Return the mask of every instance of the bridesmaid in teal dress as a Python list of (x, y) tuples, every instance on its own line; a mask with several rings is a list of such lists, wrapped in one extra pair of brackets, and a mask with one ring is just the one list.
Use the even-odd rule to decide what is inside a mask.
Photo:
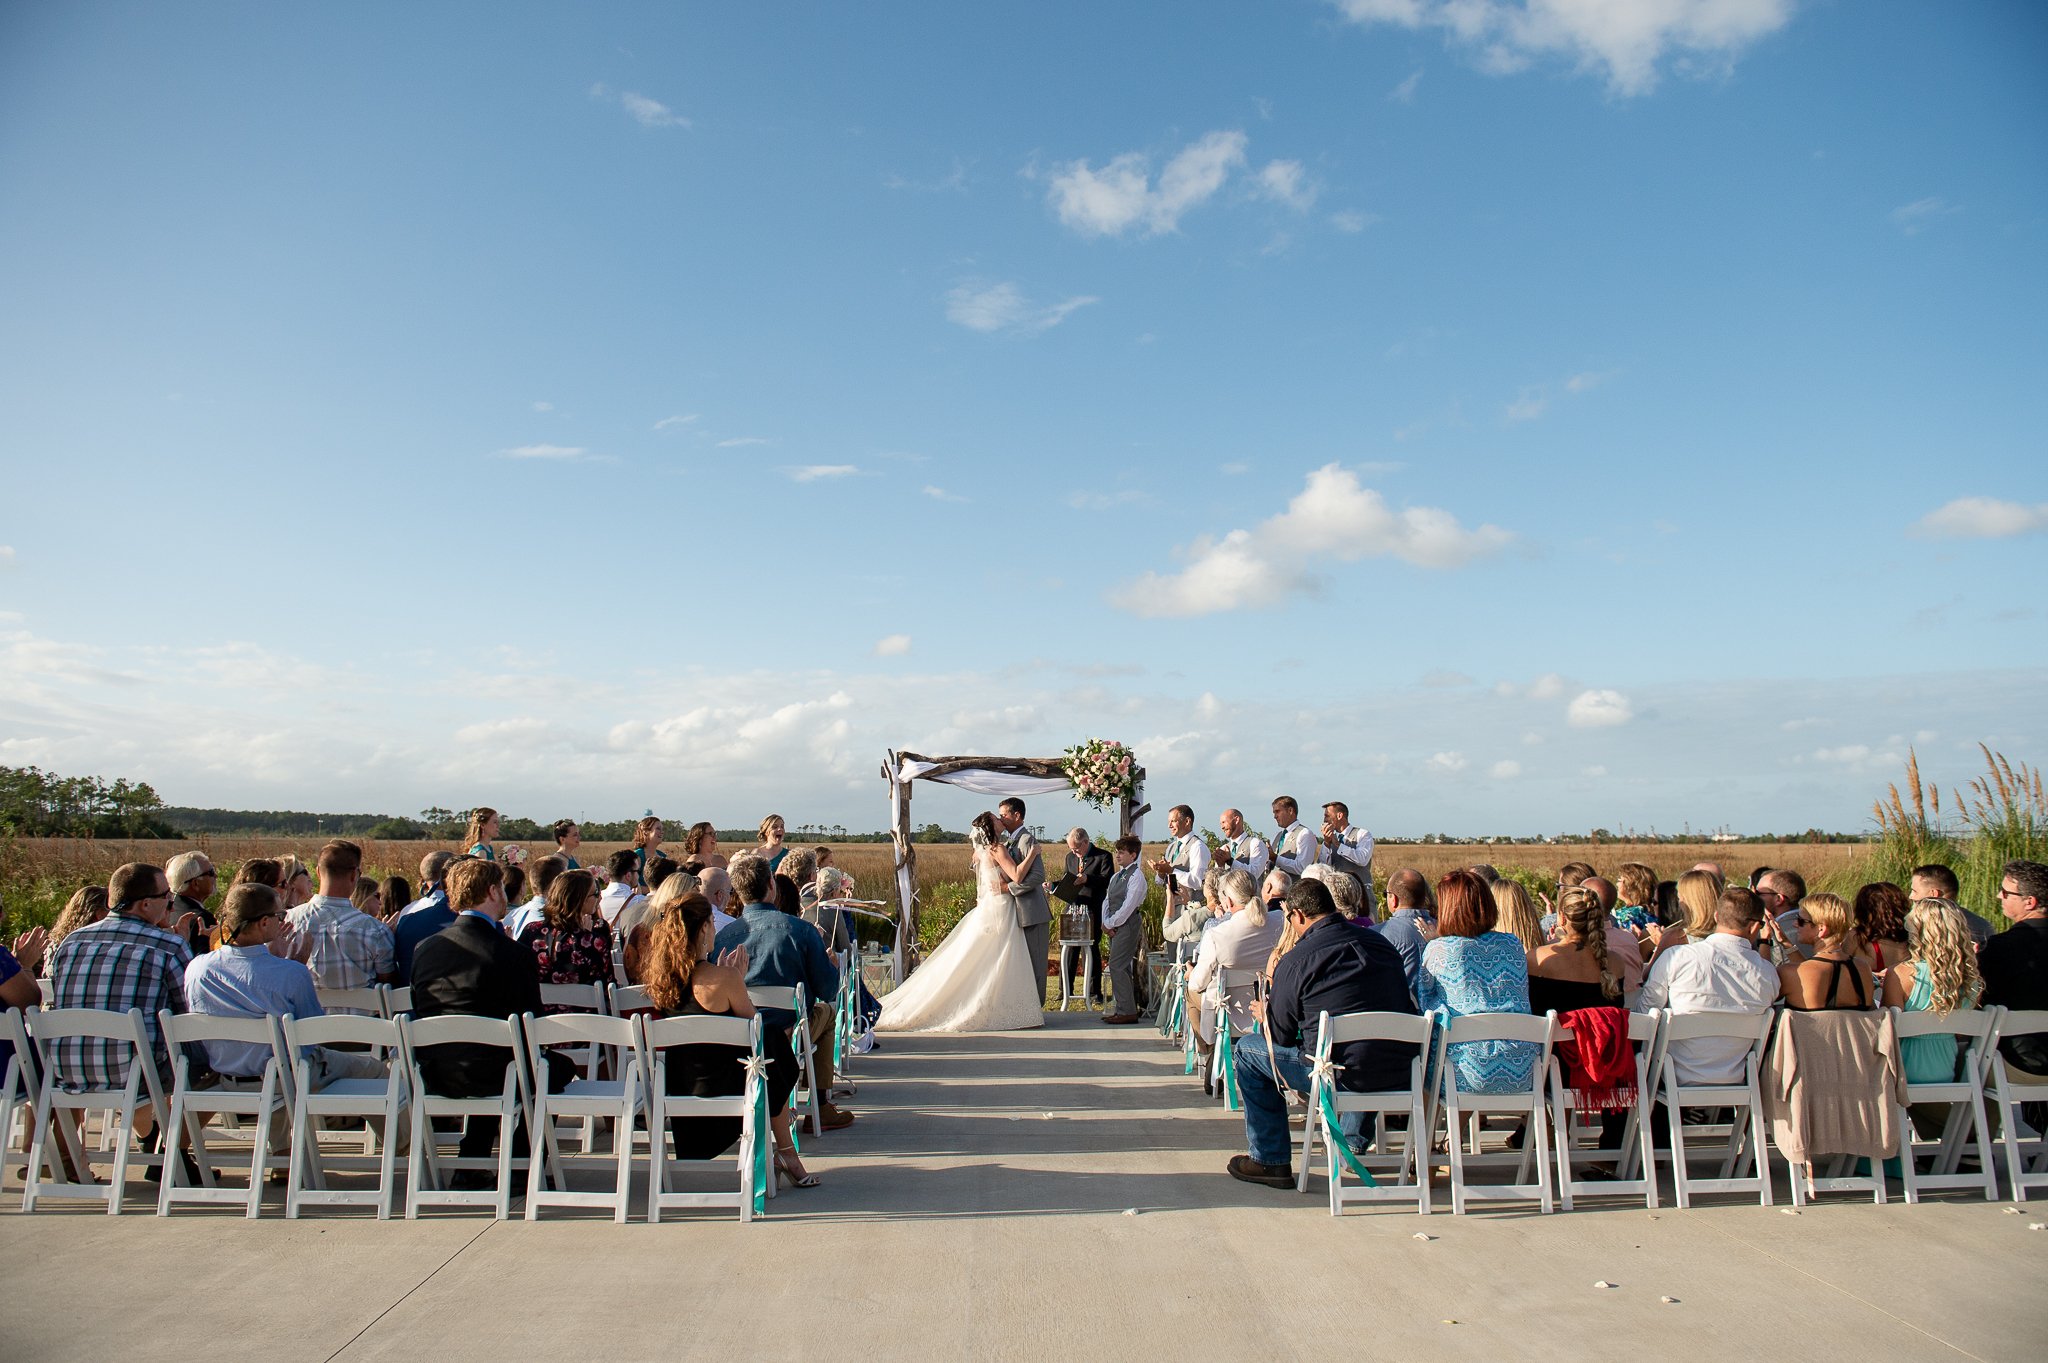
[[(1423, 1011), (1440, 1010), (1450, 1017), (1490, 1013), (1529, 1013), (1529, 990), (1526, 949), (1515, 935), (1493, 930), (1497, 914), (1485, 883), (1471, 871), (1453, 870), (1438, 881), (1438, 936), (1426, 944), (1417, 978), (1417, 1001)], [(1448, 1058), (1462, 1092), (1498, 1093), (1528, 1090), (1541, 1047), (1531, 1042), (1495, 1040), (1455, 1043), (1448, 1049)]]
[(470, 812), (465, 855), (488, 861), (496, 861), (496, 856), (491, 843), (498, 834), (500, 821), (497, 811), (488, 807), (479, 806)]

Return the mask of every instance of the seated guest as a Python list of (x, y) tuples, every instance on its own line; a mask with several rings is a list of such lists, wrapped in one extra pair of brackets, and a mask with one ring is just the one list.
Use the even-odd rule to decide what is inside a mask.
[[(505, 909), (502, 868), (495, 863), (466, 857), (447, 868), (446, 885), (455, 920), (445, 930), (419, 943), (410, 980), (415, 1014), (423, 1019), (452, 1013), (504, 1019), (543, 1011), (532, 952), (504, 937), (501, 924)], [(501, 1092), (510, 1053), (501, 1047), (448, 1043), (421, 1049), (418, 1066), (430, 1092), (449, 1097), (489, 1097)], [(473, 1116), (468, 1119), (458, 1148), (461, 1158), (488, 1158), (500, 1134), (497, 1116)], [(548, 1052), (549, 1091), (558, 1091), (575, 1075), (574, 1065), (566, 1055)], [(481, 1170), (457, 1170), (452, 1185), (460, 1189), (488, 1186), (490, 1181)], [(526, 1155), (527, 1140), (523, 1121), (513, 1135), (515, 1158)]]
[[(1908, 957), (1894, 962), (1886, 973), (1882, 988), (1882, 1004), (1906, 1011), (1930, 1011), (1943, 1018), (1955, 1011), (1976, 1009), (1982, 989), (1977, 956), (1962, 909), (1949, 899), (1925, 899), (1913, 905), (1905, 917)], [(1954, 1035), (1934, 1034), (1901, 1038), (1899, 1045), (1908, 1084), (1950, 1083), (1956, 1080), (1958, 1045)], [(1948, 1113), (1947, 1104), (1926, 1104), (1935, 1119), (1932, 1131), (1923, 1126), (1927, 1115), (1915, 1110), (1912, 1118), (1925, 1135), (1937, 1134)]]
[(771, 875), (770, 901), (784, 913), (800, 918), (802, 908), (800, 887), (789, 876), (776, 872)]
[(1416, 991), (1424, 946), (1436, 932), (1434, 909), (1427, 881), (1420, 872), (1411, 868), (1403, 868), (1391, 873), (1387, 883), (1388, 918), (1376, 929), (1399, 952), (1412, 994)]
[(403, 876), (393, 875), (385, 878), (382, 887), (382, 917), (390, 927), (408, 905), (415, 901), (410, 883)]
[(1546, 944), (1547, 939), (1541, 925), (1541, 917), (1527, 889), (1517, 881), (1497, 877), (1490, 885), (1490, 892), (1497, 912), (1497, 927), (1515, 936), (1528, 952), (1533, 952)]
[[(734, 891), (741, 904), (740, 919), (717, 934), (716, 947), (721, 956), (736, 947), (745, 947), (748, 959), (746, 982), (751, 987), (804, 987), (810, 1003), (809, 1024), (820, 1096), (820, 1121), (826, 1131), (852, 1124), (854, 1114), (823, 1099), (831, 1087), (832, 1062), (829, 1041), (836, 1016), (835, 1003), (841, 979), (816, 929), (795, 915), (785, 913), (768, 901), (773, 877), (765, 860), (749, 852), (734, 857), (728, 871)], [(800, 1021), (788, 1009), (761, 1009), (765, 1027), (788, 1030)]]
[(278, 859), (257, 857), (246, 859), (239, 865), (230, 887), (246, 884), (258, 884), (277, 890), (282, 899), (285, 885), (284, 864)]
[[(608, 982), (612, 977), (611, 934), (598, 915), (594, 878), (585, 871), (565, 871), (552, 880), (543, 918), (527, 926), (518, 938), (519, 945), (531, 954), (540, 984), (587, 984)], [(573, 1007), (550, 1007), (549, 1013), (583, 1011)]]
[(67, 937), (79, 928), (102, 920), (108, 913), (109, 903), (105, 886), (91, 885), (82, 887), (73, 893), (49, 930), (49, 940), (44, 962), (46, 967), (52, 959), (55, 948)]
[[(1662, 952), (1650, 969), (1636, 1007), (1642, 1012), (1668, 1008), (1675, 1015), (1723, 1013), (1755, 1017), (1768, 1012), (1782, 992), (1778, 972), (1756, 949), (1768, 916), (1759, 895), (1738, 885), (1718, 894), (1712, 932), (1697, 942), (1678, 945)], [(1743, 1082), (1749, 1043), (1742, 1038), (1707, 1038), (1673, 1040), (1668, 1051), (1680, 1083), (1689, 1085), (1725, 1085)]]
[(1937, 863), (1916, 867), (1912, 872), (1909, 891), (1910, 899), (1915, 902), (1925, 899), (1944, 899), (1957, 905), (1968, 925), (1972, 941), (1980, 948), (1997, 930), (1990, 921), (1959, 903), (1959, 883), (1953, 869)]
[(1867, 952), (1870, 965), (1874, 972), (1884, 972), (1909, 955), (1906, 924), (1910, 903), (1904, 890), (1891, 882), (1875, 882), (1860, 886), (1852, 902), (1852, 918), (1858, 938), (1859, 952)]
[(517, 942), (527, 928), (544, 917), (548, 895), (554, 882), (565, 872), (575, 868), (569, 864), (569, 860), (559, 855), (552, 855), (537, 860), (532, 867), (531, 883), (533, 891), (531, 898), (508, 913), (504, 924), (507, 935)]
[(608, 925), (615, 926), (622, 915), (636, 898), (641, 898), (640, 877), (640, 857), (634, 849), (624, 849), (611, 855), (607, 861), (606, 869), (610, 877), (610, 883), (606, 885), (600, 899), (600, 915)]
[[(31, 927), (15, 939), (11, 950), (0, 946), (0, 1011), (13, 1010), (25, 1012), (41, 1005), (41, 993), (38, 977), (49, 948), (49, 934), (43, 927)], [(12, 1040), (0, 1040), (0, 1078), (4, 1078), (8, 1066), (15, 1054)], [(32, 1109), (36, 1094), (27, 1094)], [(0, 1141), (4, 1141), (7, 1133), (0, 1130)]]
[(1803, 958), (1812, 954), (1807, 944), (1812, 938), (1802, 938), (1798, 930), (1800, 906), (1807, 894), (1805, 882), (1797, 872), (1783, 869), (1760, 868), (1760, 882), (1755, 889), (1776, 922), (1778, 931), (1771, 935), (1771, 941), (1792, 952), (1795, 958)]
[(1611, 960), (1606, 933), (1607, 915), (1596, 894), (1583, 886), (1563, 891), (1559, 897), (1559, 941), (1527, 951), (1529, 1011), (1537, 1015), (1554, 1011), (1560, 1015), (1584, 1008), (1620, 1006), (1623, 991), (1620, 970)]
[(582, 840), (580, 826), (575, 820), (561, 819), (552, 824), (552, 833), (557, 849), (553, 855), (562, 859), (566, 864), (566, 869), (580, 869), (580, 864), (575, 854), (580, 849)]
[(1215, 1042), (1215, 1018), (1220, 1008), (1227, 1013), (1233, 1033), (1241, 1037), (1253, 1030), (1256, 1020), (1251, 1008), (1256, 992), (1251, 985), (1222, 986), (1222, 971), (1259, 971), (1278, 941), (1282, 926), (1280, 915), (1270, 913), (1257, 894), (1250, 874), (1235, 866), (1222, 875), (1220, 889), (1225, 918), (1201, 939), (1195, 964), (1189, 972), (1187, 985), (1190, 996), (1201, 996), (1198, 1020), (1198, 1044), (1206, 1055)]
[(1657, 876), (1652, 868), (1640, 862), (1626, 862), (1618, 868), (1616, 881), (1618, 902), (1611, 914), (1616, 925), (1643, 937), (1656, 925)]
[[(679, 871), (666, 878), (652, 896), (644, 896), (645, 911), (636, 913), (632, 926), (621, 934), (622, 958), (628, 978), (636, 983), (644, 983), (645, 960), (655, 920), (673, 911), (675, 905), (690, 894), (702, 893), (695, 876)], [(718, 915), (713, 913), (714, 925)]]
[[(647, 919), (646, 987), (650, 1001), (664, 1016), (725, 1016), (750, 1019), (755, 1013), (741, 969), (713, 959), (715, 937), (709, 903), (701, 894), (681, 894), (659, 905)], [(764, 1051), (768, 1060), (768, 1099), (777, 1171), (797, 1187), (816, 1187), (820, 1181), (802, 1166), (791, 1129), (790, 1099), (800, 1071), (786, 1030), (764, 1026)], [(665, 1092), (672, 1096), (726, 1097), (745, 1092), (744, 1049), (707, 1044), (674, 1047), (667, 1054)], [(730, 1147), (742, 1132), (742, 1118), (671, 1118), (671, 1137), (678, 1160), (713, 1159)]]
[[(106, 888), (111, 911), (104, 920), (73, 930), (54, 951), (51, 963), (53, 997), (50, 1006), (57, 1009), (89, 1008), (120, 1013), (139, 1008), (159, 1078), (168, 1079), (169, 1054), (158, 1016), (163, 1009), (177, 1015), (188, 1010), (183, 977), (192, 955), (169, 916), (174, 896), (160, 868), (150, 864), (127, 863), (114, 870)], [(57, 1085), (70, 1091), (122, 1087), (129, 1079), (131, 1047), (113, 1039), (69, 1037), (55, 1041), (50, 1059)]]
[[(288, 953), (290, 930), (278, 893), (260, 885), (241, 885), (229, 891), (220, 916), (221, 948), (194, 959), (185, 971), (185, 987), (191, 1012), (217, 1017), (248, 1018), (292, 1016), (301, 1019), (324, 1016), (311, 971)], [(315, 1092), (341, 1078), (385, 1078), (387, 1065), (372, 1054), (309, 1046), (304, 1051)], [(202, 1043), (212, 1070), (227, 1078), (258, 1080), (272, 1054), (270, 1046), (221, 1040)], [(281, 1111), (272, 1120), (273, 1144), (283, 1144), (287, 1119)]]
[[(1591, 864), (1583, 861), (1572, 861), (1564, 864), (1559, 870), (1555, 893), (1560, 896), (1564, 890), (1577, 887), (1597, 877), (1597, 872)], [(1546, 937), (1553, 935), (1556, 929), (1555, 899), (1551, 896), (1543, 896), (1545, 912), (1541, 922)], [(1609, 884), (1610, 897), (1614, 888)]]
[[(508, 906), (518, 907), (523, 906), (527, 899), (527, 886), (528, 878), (524, 866), (513, 862), (508, 858), (502, 863), (505, 874), (504, 891)], [(512, 911), (508, 910), (508, 922)], [(514, 849), (508, 848), (508, 852)]]
[(1695, 868), (1681, 875), (1675, 888), (1682, 913), (1680, 920), (1660, 930), (1654, 951), (1659, 956), (1676, 947), (1704, 940), (1716, 930), (1716, 915), (1722, 884), (1717, 875)]
[(1177, 912), (1170, 911), (1163, 920), (1162, 929), (1164, 939), (1175, 944), (1175, 961), (1191, 963), (1195, 957), (1202, 933), (1220, 916), (1220, 881), (1227, 867), (1213, 864), (1204, 874), (1199, 885), (1200, 893), (1185, 901)]
[[(2032, 860), (2010, 860), (2004, 865), (1999, 888), (1999, 909), (2012, 926), (1988, 940), (1979, 952), (1978, 964), (1983, 982), (1982, 1006), (2002, 1006), (2015, 1011), (2048, 1009), (2048, 865)], [(2001, 1036), (1999, 1051), (2008, 1068), (2032, 1076), (2048, 1076), (2048, 1034), (2036, 1033)], [(2048, 1103), (2027, 1103), (2022, 1110), (2026, 1123), (2037, 1131), (2048, 1130)]]
[[(1310, 1086), (1308, 1063), (1319, 1042), (1320, 1016), (1367, 1012), (1415, 1013), (1398, 952), (1382, 935), (1345, 922), (1323, 883), (1305, 880), (1290, 891), (1283, 909), (1300, 930), (1296, 947), (1278, 963), (1267, 998), (1253, 1007), (1272, 1046), (1246, 1045), (1236, 1050), (1237, 1077), (1244, 1108), (1248, 1153), (1230, 1159), (1227, 1172), (1242, 1181), (1290, 1190), (1293, 1186), (1291, 1118), (1287, 1098), (1280, 1085), (1305, 1094)], [(1340, 1089), (1357, 1092), (1404, 1088), (1417, 1047), (1402, 1042), (1355, 1042), (1334, 1049)], [(1346, 1113), (1342, 1119), (1344, 1138), (1357, 1150), (1371, 1142), (1370, 1114)]]
[[(1417, 1001), (1422, 1011), (1442, 1010), (1449, 1018), (1486, 1013), (1529, 1013), (1528, 957), (1518, 938), (1495, 930), (1496, 912), (1484, 882), (1467, 870), (1447, 872), (1436, 885), (1438, 936), (1425, 946), (1417, 984)], [(1529, 1087), (1540, 1048), (1536, 1043), (1508, 1040), (1456, 1042), (1446, 1054), (1461, 1091), (1476, 1093), (1512, 1092)]]
[(356, 887), (350, 894), (350, 901), (360, 912), (382, 923), (385, 917), (383, 891), (383, 883), (374, 877), (359, 876)]
[(196, 952), (206, 951), (216, 918), (206, 907), (206, 901), (214, 894), (218, 884), (217, 873), (210, 859), (203, 852), (191, 851), (172, 856), (164, 868), (175, 898), (171, 913), (172, 922), (182, 922), (189, 916), (196, 926), (187, 936), (188, 945)]
[[(1789, 955), (1778, 972), (1787, 1007), (1797, 1010), (1869, 1009), (1876, 1006), (1876, 991), (1872, 973), (1861, 953), (1850, 904), (1833, 894), (1818, 893), (1802, 897), (1794, 929), (1800, 934), (1800, 954)], [(1776, 919), (1769, 930), (1778, 935), (1782, 931)]]
[[(1367, 906), (1365, 892), (1356, 876), (1329, 863), (1317, 863), (1304, 869), (1301, 879), (1317, 879), (1328, 889), (1342, 916), (1355, 926), (1370, 929), (1374, 924)], [(1284, 914), (1269, 903), (1276, 919), (1284, 919)]]
[(317, 986), (333, 989), (360, 989), (397, 981), (396, 951), (390, 930), (355, 906), (353, 898), (359, 879), (362, 855), (358, 844), (337, 839), (324, 845), (317, 856), (321, 892), (302, 906), (288, 911), (287, 924), (306, 946), (305, 964)]
[(714, 927), (721, 933), (737, 920), (729, 911), (732, 904), (732, 887), (727, 870), (720, 866), (707, 866), (699, 874), (699, 891), (712, 903)]
[(314, 888), (311, 873), (295, 854), (289, 853), (278, 859), (279, 884), (287, 913), (313, 898)]
[(423, 887), (421, 896), (406, 906), (392, 927), (396, 966), (400, 980), (410, 980), (415, 951), (420, 943), (440, 932), (453, 923), (456, 913), (450, 906), (444, 879), (455, 859), (452, 853), (440, 851), (429, 854), (421, 860), (420, 872)]

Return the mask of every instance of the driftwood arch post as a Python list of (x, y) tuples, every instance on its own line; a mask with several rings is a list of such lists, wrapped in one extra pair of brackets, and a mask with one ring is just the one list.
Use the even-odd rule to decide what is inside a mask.
[[(993, 796), (1026, 799), (1032, 796), (1066, 792), (1073, 789), (1060, 759), (975, 756), (930, 757), (906, 751), (888, 750), (880, 773), (889, 785), (892, 839), (899, 921), (893, 960), (896, 981), (905, 980), (914, 950), (917, 929), (916, 852), (911, 839), (910, 806), (913, 781), (925, 779)], [(1142, 802), (1145, 773), (1141, 766), (1133, 771), (1132, 791), (1121, 801), (1118, 813), (1118, 835), (1142, 835), (1142, 822), (1151, 805)]]

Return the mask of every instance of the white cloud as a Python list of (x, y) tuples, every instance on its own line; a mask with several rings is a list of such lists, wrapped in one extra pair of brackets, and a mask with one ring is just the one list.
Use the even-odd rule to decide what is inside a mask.
[(1907, 236), (1916, 236), (1940, 219), (1961, 212), (1960, 206), (1951, 204), (1939, 197), (1926, 197), (1893, 209), (1889, 215), (1894, 224)]
[(970, 500), (966, 497), (933, 485), (925, 485), (922, 490), (923, 495), (937, 501), (951, 503), (964, 503)]
[(1226, 476), (1240, 476), (1249, 472), (1249, 465), (1243, 462), (1229, 462), (1219, 466), (1218, 472)]
[(1606, 777), (1609, 771), (1604, 765), (1596, 764), (1581, 768), (1581, 776), (1597, 779)]
[(1790, 19), (1795, 0), (1331, 0), (1349, 19), (1362, 25), (1389, 24), (1410, 29), (1429, 27), (1442, 29), (1450, 41), (1473, 50), (1482, 69), (1497, 75), (1523, 70), (1539, 59), (1565, 59), (1577, 70), (1603, 72), (1613, 93), (1626, 96), (1644, 94), (1655, 87), (1665, 62), (1683, 74), (1712, 74), (1725, 71), (1748, 45), (1782, 28)]
[(1870, 756), (1872, 751), (1868, 745), (1860, 744), (1851, 744), (1828, 749), (1817, 750), (1811, 755), (1818, 761), (1837, 764), (1850, 764), (1862, 762)]
[(1213, 691), (1205, 691), (1198, 699), (1196, 706), (1197, 711), (1204, 720), (1213, 722), (1222, 716), (1225, 707)]
[(1411, 103), (1424, 73), (1421, 69), (1417, 69), (1388, 92), (1386, 99), (1390, 102)]
[(2048, 503), (2031, 506), (1993, 498), (1973, 496), (1956, 499), (1930, 513), (1912, 527), (1908, 533), (1921, 538), (2006, 538), (2048, 530)]
[(1427, 760), (1425, 767), (1432, 771), (1446, 773), (1455, 773), (1463, 770), (1469, 766), (1469, 760), (1460, 752), (1454, 751), (1439, 751)]
[(552, 403), (544, 401), (536, 401), (531, 404), (531, 410), (537, 413), (546, 413), (554, 410)]
[(751, 436), (722, 439), (716, 442), (716, 448), (737, 448), (769, 445), (774, 442), (767, 438)]
[(1422, 568), (1452, 568), (1498, 552), (1512, 541), (1511, 533), (1489, 524), (1468, 531), (1451, 513), (1431, 506), (1391, 510), (1379, 493), (1360, 484), (1357, 474), (1333, 462), (1309, 474), (1304, 488), (1282, 512), (1250, 530), (1232, 530), (1221, 539), (1200, 538), (1183, 552), (1188, 566), (1174, 574), (1147, 573), (1110, 593), (1111, 603), (1142, 617), (1185, 617), (1275, 605), (1290, 595), (1316, 589), (1311, 567), (1323, 560), (1353, 562), (1366, 557), (1392, 556)]
[(646, 127), (678, 127), (687, 129), (692, 126), (690, 119), (676, 114), (667, 106), (656, 100), (633, 91), (622, 91), (618, 97), (619, 103), (637, 122)]
[(878, 657), (891, 657), (908, 655), (911, 650), (911, 635), (898, 633), (882, 637), (873, 647), (873, 654)]
[(701, 414), (695, 413), (670, 415), (654, 423), (653, 430), (658, 431), (685, 426), (698, 422)]
[(1555, 672), (1544, 674), (1531, 683), (1528, 692), (1531, 698), (1541, 700), (1553, 699), (1563, 694), (1566, 684), (1563, 677)]
[(1548, 407), (1548, 396), (1546, 390), (1540, 386), (1531, 386), (1523, 389), (1516, 399), (1506, 407), (1504, 415), (1509, 422), (1523, 422), (1533, 420), (1541, 415)]
[(1628, 723), (1635, 716), (1629, 697), (1618, 691), (1610, 689), (1584, 690), (1569, 703), (1566, 714), (1567, 721), (1572, 727), (1583, 728), (1613, 727)]
[(1571, 376), (1565, 382), (1566, 390), (1575, 394), (1589, 391), (1602, 385), (1614, 376), (1613, 371), (1586, 371)]
[(950, 321), (974, 331), (989, 333), (1006, 331), (1024, 335), (1036, 335), (1057, 326), (1076, 310), (1101, 301), (1097, 296), (1079, 295), (1043, 308), (1030, 301), (1014, 283), (1003, 282), (987, 286), (964, 283), (950, 290), (947, 296), (946, 315)]
[(1240, 131), (1210, 131), (1175, 155), (1160, 172), (1156, 186), (1151, 182), (1149, 158), (1142, 152), (1121, 153), (1098, 170), (1082, 159), (1068, 164), (1051, 175), (1048, 198), (1062, 224), (1087, 236), (1119, 235), (1140, 226), (1151, 236), (1175, 231), (1182, 215), (1215, 195), (1233, 171), (1244, 165), (1247, 137)]
[(0, 545), (0, 568), (6, 568), (14, 566), (17, 560), (17, 554), (15, 548), (10, 545)]
[(1504, 759), (1493, 764), (1489, 769), (1489, 774), (1493, 779), (1504, 780), (1512, 779), (1520, 776), (1523, 768), (1519, 762), (1511, 759)]
[(853, 476), (860, 472), (857, 466), (847, 464), (831, 465), (814, 464), (787, 468), (782, 471), (793, 481), (803, 483)]
[(1359, 233), (1380, 220), (1379, 216), (1356, 210), (1341, 210), (1330, 214), (1330, 222), (1338, 231), (1348, 233)]
[(1079, 491), (1069, 495), (1066, 502), (1072, 509), (1086, 511), (1106, 511), (1120, 507), (1141, 504), (1149, 500), (1147, 494), (1138, 489), (1126, 489), (1110, 492)]
[(1257, 174), (1257, 191), (1261, 196), (1282, 204), (1299, 212), (1305, 212), (1312, 207), (1319, 193), (1319, 188), (1307, 182), (1304, 168), (1298, 160), (1273, 160), (1262, 168)]
[(561, 446), (550, 444), (534, 444), (495, 451), (493, 457), (505, 459), (527, 461), (559, 461), (568, 462), (594, 460), (600, 457), (590, 454), (586, 448)]

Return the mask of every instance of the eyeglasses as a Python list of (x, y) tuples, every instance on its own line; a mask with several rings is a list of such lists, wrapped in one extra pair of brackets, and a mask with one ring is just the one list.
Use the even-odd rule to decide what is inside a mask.
[(2023, 897), (2018, 889), (2011, 889), (2001, 886), (1998, 891), (1999, 899)]
[(1783, 900), (1786, 898), (1782, 893), (1772, 889), (1761, 889), (1756, 892), (1760, 898), (1766, 898), (1776, 900)]

